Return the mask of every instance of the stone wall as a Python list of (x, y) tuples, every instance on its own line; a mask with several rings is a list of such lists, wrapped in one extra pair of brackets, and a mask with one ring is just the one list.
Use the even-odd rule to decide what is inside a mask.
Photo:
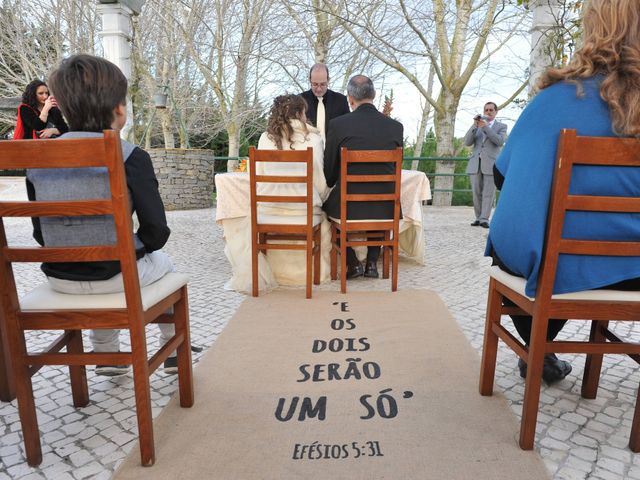
[(183, 149), (150, 149), (149, 151), (159, 183), (161, 197), (167, 210), (181, 210), (207, 208), (212, 207), (212, 196), (214, 189), (214, 152), (209, 150)]

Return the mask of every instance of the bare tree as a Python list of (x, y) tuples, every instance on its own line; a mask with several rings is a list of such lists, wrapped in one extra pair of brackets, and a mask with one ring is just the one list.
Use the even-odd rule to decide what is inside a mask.
[[(256, 113), (258, 106), (249, 104), (251, 85), (258, 81), (259, 76), (256, 67), (258, 57), (260, 35), (263, 30), (260, 26), (263, 19), (268, 18), (268, 11), (271, 5), (270, 0), (224, 0), (213, 2), (206, 0), (193, 0), (182, 3), (186, 14), (181, 17), (173, 16), (179, 35), (180, 42), (184, 42), (185, 47), (201, 79), (213, 93), (219, 112), (222, 124), (227, 133), (229, 145), (228, 156), (233, 157), (238, 156), (242, 129)], [(238, 161), (230, 161), (227, 166), (230, 171), (237, 169)]]
[(295, 61), (272, 57), (268, 60), (278, 63), (287, 75), (288, 87), (292, 81), (299, 91), (308, 90), (308, 69), (315, 63), (325, 63), (330, 68), (332, 89), (343, 92), (350, 77), (359, 73), (366, 73), (373, 79), (382, 78), (387, 68), (376, 59), (369, 51), (354, 40), (344, 27), (336, 13), (346, 6), (330, 0), (283, 0), (286, 16), (291, 19), (288, 25), (288, 35), (278, 41), (281, 47), (275, 52), (284, 52), (284, 56), (294, 56)]
[[(349, 2), (349, 10), (334, 9), (333, 13), (358, 43), (372, 53), (377, 59), (404, 75), (415, 87), (434, 110), (434, 120), (437, 139), (437, 156), (450, 157), (454, 155), (454, 138), (456, 114), (463, 94), (472, 76), (501, 48), (517, 33), (525, 14), (524, 10), (500, 0), (459, 0), (452, 2), (441, 0), (402, 0), (379, 2), (357, 0)], [(435, 186), (439, 190), (450, 190), (453, 185), (453, 176), (437, 176)], [(438, 162), (436, 172), (442, 174), (454, 173), (455, 163), (447, 160)], [(452, 193), (441, 191), (434, 196), (434, 205), (446, 205), (451, 203)], [(438, 84), (436, 98), (428, 89), (428, 76), (432, 67)], [(516, 97), (525, 86), (525, 81), (508, 101)], [(499, 26), (500, 35), (493, 35)]]

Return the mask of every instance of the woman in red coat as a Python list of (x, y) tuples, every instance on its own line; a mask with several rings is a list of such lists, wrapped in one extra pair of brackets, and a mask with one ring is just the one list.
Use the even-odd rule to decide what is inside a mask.
[(68, 132), (68, 127), (62, 116), (54, 97), (49, 95), (49, 90), (46, 84), (40, 80), (33, 80), (26, 88), (22, 98), (22, 102), (18, 108), (18, 116), (13, 139), (24, 139), (51, 138), (62, 134)]

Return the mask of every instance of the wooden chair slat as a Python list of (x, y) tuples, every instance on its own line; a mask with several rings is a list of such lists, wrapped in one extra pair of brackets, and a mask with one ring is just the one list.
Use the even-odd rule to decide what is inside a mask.
[(614, 212), (631, 213), (640, 211), (640, 199), (635, 198), (623, 197), (592, 196), (569, 195), (567, 201), (567, 210), (572, 211)]
[(259, 182), (274, 183), (302, 183), (306, 184), (306, 177), (294, 176), (286, 176), (256, 175), (256, 182), (261, 183)]
[(3, 145), (1, 169), (13, 170), (19, 169), (56, 168), (75, 168), (104, 167), (108, 166), (103, 138), (85, 138), (81, 139), (57, 139), (55, 144), (56, 148), (55, 152), (46, 152), (46, 161), (40, 156), (47, 146), (42, 144), (51, 140), (16, 140)]
[(376, 230), (387, 230), (393, 228), (393, 222), (347, 222), (346, 227), (343, 228), (348, 232), (358, 232)]
[(352, 183), (369, 182), (394, 182), (396, 178), (392, 175), (347, 175), (346, 181), (349, 183), (354, 182)]
[(345, 200), (348, 201), (373, 202), (374, 201), (395, 201), (397, 195), (393, 194), (345, 194)]
[(263, 250), (302, 250), (306, 251), (307, 248), (306, 245), (286, 244), (260, 244), (260, 249)]
[(626, 242), (604, 241), (595, 241), (562, 239), (558, 247), (558, 252), (562, 254), (613, 256), (640, 256), (640, 242)]
[(605, 341), (600, 342), (590, 341), (592, 342), (569, 341), (555, 341), (552, 347), (552, 351), (556, 353), (573, 353), (596, 354), (604, 353), (609, 354), (621, 354), (640, 355), (640, 344), (636, 344), (628, 342), (620, 343), (605, 342)]
[(575, 154), (572, 161), (575, 164), (611, 166), (640, 166), (640, 149), (633, 138), (599, 137), (579, 137), (579, 141), (575, 144)]
[(285, 203), (306, 203), (308, 198), (301, 196), (286, 196), (264, 195), (256, 195), (256, 202)]
[(74, 330), (107, 328), (112, 329), (120, 329), (128, 327), (129, 317), (126, 309), (122, 310), (79, 310), (49, 311), (51, 310), (19, 312), (17, 315), (19, 326), (23, 331), (30, 330)]
[(282, 238), (282, 235), (287, 234), (292, 236), (298, 239), (302, 237), (306, 236), (306, 225), (297, 225), (293, 224), (289, 225), (277, 224), (259, 224), (256, 229), (257, 232), (262, 233), (271, 233), (271, 238), (276, 239)]
[(169, 354), (177, 349), (184, 340), (184, 333), (177, 333), (174, 337), (160, 348), (149, 360), (148, 365), (148, 370), (149, 374), (153, 373), (164, 361)]
[[(282, 152), (291, 152), (291, 150), (259, 150), (254, 148), (254, 158), (256, 162), (266, 162), (289, 163), (307, 163), (306, 157), (304, 158), (300, 156), (293, 155), (289, 155), (281, 156)], [(305, 152), (309, 150), (313, 151), (312, 147), (308, 147)]]
[(353, 157), (348, 161), (351, 163), (395, 163), (396, 159), (395, 154), (395, 150), (350, 150), (353, 151), (357, 151), (358, 153), (357, 157)]
[[(42, 201), (24, 202), (4, 202), (0, 207), (0, 217), (59, 217), (103, 215), (109, 215), (113, 210), (110, 200), (83, 200), (81, 201), (49, 202)], [(73, 216), (68, 213), (73, 211)]]
[(4, 247), (4, 254), (7, 261), (19, 263), (26, 262), (76, 262), (99, 261), (111, 261), (119, 259), (119, 249), (115, 246), (89, 246), (85, 247)]
[(87, 365), (122, 365), (131, 364), (132, 354), (127, 352), (107, 353), (88, 352), (81, 354), (72, 354), (64, 352), (65, 353), (35, 353), (29, 354), (24, 357), (24, 361), (26, 365), (74, 365), (78, 366)]

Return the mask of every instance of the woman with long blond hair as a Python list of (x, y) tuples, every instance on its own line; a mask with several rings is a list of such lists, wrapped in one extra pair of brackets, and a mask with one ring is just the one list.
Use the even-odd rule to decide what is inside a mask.
[[(575, 129), (580, 136), (640, 136), (640, 0), (588, 0), (583, 13), (583, 44), (566, 67), (548, 70), (539, 81), (539, 92), (522, 113), (495, 165), (494, 177), (501, 194), (491, 224), (486, 253), (493, 256), (494, 262), (504, 270), (526, 279), (526, 295), (534, 297), (541, 261), (548, 206), (560, 129)], [(557, 294), (608, 287), (617, 289), (640, 290), (640, 259), (562, 255), (559, 260), (553, 293)], [(571, 212), (566, 215), (564, 236), (580, 238), (617, 238), (637, 241), (640, 237), (640, 218), (627, 215), (609, 215), (587, 212)], [(640, 196), (640, 168), (601, 169), (597, 167), (579, 166), (574, 169), (571, 192), (586, 194)], [(548, 353), (544, 361), (543, 379), (549, 383), (561, 380), (572, 370), (570, 364)], [(531, 317), (512, 316), (519, 335), (528, 345), (531, 331)], [(564, 324), (564, 320), (552, 320), (549, 324), (548, 339), (553, 340)], [(526, 376), (527, 365), (521, 359), (518, 366), (522, 377)]]

